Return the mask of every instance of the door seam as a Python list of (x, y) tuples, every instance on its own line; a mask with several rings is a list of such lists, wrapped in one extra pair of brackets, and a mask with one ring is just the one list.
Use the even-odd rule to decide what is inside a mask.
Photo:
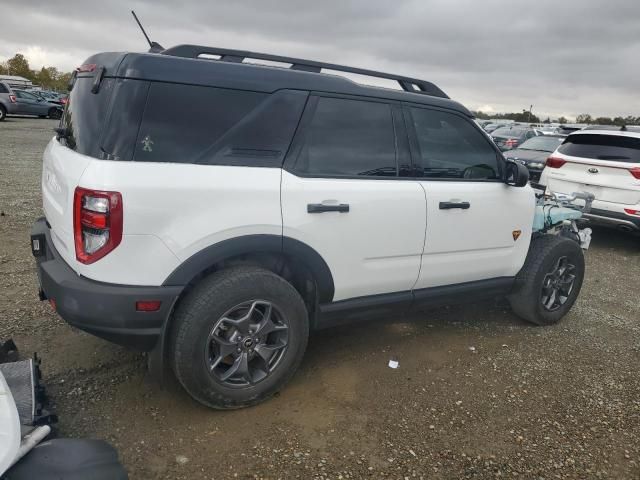
[(420, 279), (422, 267), (422, 262), (424, 254), (426, 243), (426, 239), (428, 224), (428, 218), (427, 199), (426, 190), (421, 182), (417, 181), (416, 183), (419, 185), (423, 192), (424, 197), (425, 215), (425, 225), (423, 239), (422, 249), (419, 260), (419, 266), (418, 275), (416, 278), (414, 283), (411, 288), (412, 293)]

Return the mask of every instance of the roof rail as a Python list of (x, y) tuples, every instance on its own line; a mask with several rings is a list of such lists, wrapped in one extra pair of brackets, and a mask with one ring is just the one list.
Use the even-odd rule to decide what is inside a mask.
[(246, 59), (253, 59), (290, 64), (290, 69), (317, 73), (321, 73), (322, 69), (326, 69), (392, 80), (397, 81), (404, 91), (445, 98), (449, 98), (442, 90), (433, 83), (423, 80), (365, 69), (302, 59), (245, 51), (184, 44), (168, 48), (160, 53), (166, 55), (197, 59), (204, 55), (218, 56), (220, 61), (241, 63)]

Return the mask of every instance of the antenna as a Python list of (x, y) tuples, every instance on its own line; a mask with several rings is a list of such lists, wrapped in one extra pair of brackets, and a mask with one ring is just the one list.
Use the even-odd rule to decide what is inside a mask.
[(140, 28), (150, 47), (149, 52), (152, 53), (158, 53), (163, 51), (165, 49), (161, 45), (156, 42), (151, 41), (144, 28), (136, 15), (135, 11), (131, 10), (132, 15)]

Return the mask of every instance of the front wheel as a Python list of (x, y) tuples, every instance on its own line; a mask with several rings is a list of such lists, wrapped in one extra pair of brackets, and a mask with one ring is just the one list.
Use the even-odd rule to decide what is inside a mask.
[(220, 409), (239, 408), (256, 404), (271, 396), (287, 383), (299, 366), (306, 348), (309, 330), (307, 309), (300, 295), (287, 281), (271, 272), (257, 267), (236, 267), (214, 273), (200, 282), (185, 298), (176, 309), (172, 331), (172, 363), (177, 379), (193, 398), (207, 406)]
[(584, 256), (581, 248), (577, 242), (565, 237), (554, 235), (543, 235), (532, 240), (524, 266), (517, 275), (513, 293), (509, 297), (510, 304), (514, 312), (523, 319), (538, 325), (551, 325), (559, 322), (568, 312), (576, 300), (583, 282), (585, 270)]

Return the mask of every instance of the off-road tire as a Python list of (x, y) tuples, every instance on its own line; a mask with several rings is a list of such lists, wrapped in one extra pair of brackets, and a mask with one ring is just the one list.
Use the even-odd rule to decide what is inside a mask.
[[(525, 320), (538, 325), (552, 325), (558, 323), (571, 308), (578, 296), (584, 279), (585, 266), (583, 251), (577, 242), (568, 238), (556, 235), (541, 235), (532, 240), (524, 265), (516, 277), (513, 293), (508, 298), (514, 313)], [(543, 283), (546, 275), (553, 270), (558, 260), (565, 256), (574, 267), (573, 273), (575, 277), (573, 287), (564, 304), (554, 311), (547, 311), (541, 302)]]
[[(290, 380), (301, 363), (307, 344), (309, 329), (308, 313), (302, 298), (292, 285), (274, 273), (258, 267), (242, 266), (216, 272), (205, 278), (191, 290), (176, 308), (170, 333), (170, 358), (175, 375), (187, 392), (198, 402), (215, 409), (230, 409), (246, 407), (259, 403), (272, 396)], [(277, 366), (266, 378), (256, 384), (238, 388), (230, 388), (219, 381), (210, 374), (203, 354), (208, 336), (215, 324), (231, 307), (254, 299), (262, 299), (276, 304), (289, 324), (288, 346)]]
[(6, 117), (6, 110), (4, 106), (0, 105), (0, 121), (4, 121)]

